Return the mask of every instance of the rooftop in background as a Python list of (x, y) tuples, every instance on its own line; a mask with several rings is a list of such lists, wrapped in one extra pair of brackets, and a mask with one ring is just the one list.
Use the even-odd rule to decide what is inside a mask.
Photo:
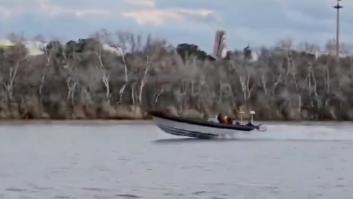
[[(44, 54), (43, 50), (42, 50), (46, 45), (46, 43), (45, 42), (33, 41), (24, 41), (23, 43), (25, 47), (26, 47), (28, 51), (28, 55), (31, 56), (35, 56)], [(0, 48), (8, 48), (16, 45), (15, 43), (9, 40), (3, 39), (1, 40), (0, 41)]]

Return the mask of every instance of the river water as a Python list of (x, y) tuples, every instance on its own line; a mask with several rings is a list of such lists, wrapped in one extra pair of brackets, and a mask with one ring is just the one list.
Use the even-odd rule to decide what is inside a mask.
[(88, 122), (80, 124), (69, 123), (33, 124), (2, 124), (0, 128), (0, 199), (71, 199), (111, 199), (115, 198), (182, 199), (194, 198), (221, 199), (312, 199), (353, 198), (353, 123), (290, 123), (272, 123), (267, 126), (268, 131), (247, 139), (197, 140), (173, 137), (163, 133), (151, 124), (118, 124), (113, 122), (88, 124)]

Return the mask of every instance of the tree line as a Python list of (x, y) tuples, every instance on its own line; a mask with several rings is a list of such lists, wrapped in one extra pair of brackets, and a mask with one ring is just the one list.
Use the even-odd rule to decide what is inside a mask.
[(302, 50), (294, 50), (294, 44), (290, 41), (282, 41), (272, 47), (263, 47), (259, 51), (256, 59), (252, 59), (249, 50), (229, 52), (225, 59), (217, 60), (193, 44), (180, 44), (176, 47), (164, 40), (148, 36), (146, 37), (127, 32), (110, 33), (106, 31), (100, 31), (88, 38), (65, 42), (52, 40), (42, 48), (43, 54), (30, 57), (21, 39), (16, 40), (13, 46), (6, 48), (0, 48), (0, 118), (5, 119), (138, 119), (149, 118), (148, 111), (157, 110), (184, 117), (209, 118), (221, 112), (237, 117), (240, 111), (256, 110), (258, 120), (353, 120), (353, 71), (352, 67), (353, 61), (351, 56), (342, 57), (338, 60), (330, 54), (316, 55), (316, 46), (307, 44), (303, 45)]

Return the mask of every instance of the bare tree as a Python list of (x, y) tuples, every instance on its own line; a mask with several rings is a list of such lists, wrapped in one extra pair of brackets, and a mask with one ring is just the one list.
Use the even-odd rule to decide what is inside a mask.
[(22, 63), (26, 58), (27, 57), (24, 57), (17, 60), (15, 65), (10, 67), (8, 77), (8, 81), (4, 82), (3, 85), (7, 93), (7, 99), (9, 102), (13, 100), (14, 84), (15, 80), (17, 76), (18, 71)]
[(142, 105), (143, 101), (142, 102), (143, 98), (142, 100), (143, 93), (143, 90), (145, 86), (148, 76), (149, 71), (151, 67), (149, 59), (149, 58), (147, 55), (146, 62), (146, 67), (144, 73), (144, 74), (141, 81), (139, 95), (139, 100), (140, 106)]

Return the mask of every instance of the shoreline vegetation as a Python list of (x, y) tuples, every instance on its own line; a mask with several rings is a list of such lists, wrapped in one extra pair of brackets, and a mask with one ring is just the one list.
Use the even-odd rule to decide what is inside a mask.
[(353, 56), (345, 56), (337, 60), (334, 55), (334, 41), (329, 41), (325, 49), (327, 54), (318, 55), (319, 46), (306, 43), (296, 45), (291, 39), (283, 40), (272, 47), (263, 47), (259, 49), (255, 58), (250, 49), (229, 51), (225, 59), (217, 60), (192, 44), (181, 44), (175, 47), (164, 40), (123, 32), (112, 33), (102, 30), (85, 39), (63, 42), (54, 40), (46, 42), (41, 37), (35, 38), (40, 43), (45, 43), (36, 55), (31, 55), (23, 37), (13, 34), (10, 38), (14, 45), (0, 47), (0, 121), (37, 120), (72, 121), (89, 120), (129, 120), (138, 121), (151, 119), (147, 112), (154, 110), (163, 111), (176, 116), (192, 118), (212, 118), (218, 113), (224, 113), (238, 119), (241, 111), (247, 112), (256, 110), (256, 121), (353, 121)]
[(42, 125), (49, 125), (53, 124), (62, 125), (110, 125), (145, 125), (154, 124), (153, 120), (149, 119), (137, 120), (113, 120), (101, 119), (97, 119), (87, 120), (89, 119), (74, 120), (62, 119), (64, 120), (42, 119), (32, 119), (28, 120), (20, 119), (17, 120), (9, 119), (1, 120), (0, 121), (0, 125), (37, 125), (35, 124)]

